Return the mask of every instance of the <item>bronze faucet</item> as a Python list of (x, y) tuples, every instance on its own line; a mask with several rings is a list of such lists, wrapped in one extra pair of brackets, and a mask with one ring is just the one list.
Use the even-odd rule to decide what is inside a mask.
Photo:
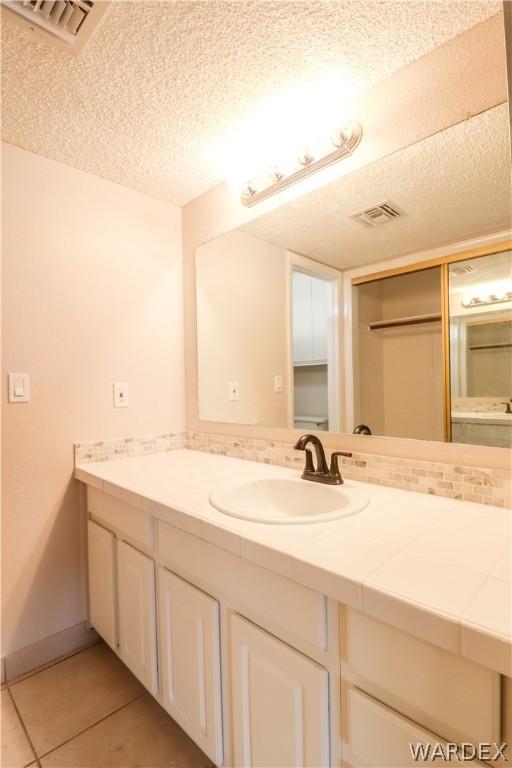
[[(353, 453), (341, 451), (332, 452), (330, 468), (328, 470), (324, 449), (320, 439), (315, 435), (307, 434), (300, 437), (293, 448), (305, 451), (306, 456), (305, 467), (302, 474), (303, 479), (326, 484), (337, 485), (343, 484), (343, 479), (339, 468), (338, 457), (342, 456), (351, 457)], [(316, 469), (313, 462), (312, 451), (306, 447), (309, 443), (314, 446), (316, 457)]]

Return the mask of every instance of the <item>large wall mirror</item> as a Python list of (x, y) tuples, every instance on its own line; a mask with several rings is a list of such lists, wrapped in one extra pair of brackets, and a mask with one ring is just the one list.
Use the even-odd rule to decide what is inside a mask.
[[(511, 447), (512, 438), (512, 253), (506, 233), (511, 227), (511, 163), (507, 104), (503, 104), (323, 186), (195, 249), (198, 368), (198, 413), (200, 420), (318, 431), (325, 430)], [(453, 246), (472, 237), (483, 241), (469, 252)], [(424, 254), (437, 248), (433, 258)]]

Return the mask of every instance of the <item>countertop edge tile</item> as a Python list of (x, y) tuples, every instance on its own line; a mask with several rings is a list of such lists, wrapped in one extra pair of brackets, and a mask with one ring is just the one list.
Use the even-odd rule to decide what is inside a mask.
[(293, 581), (293, 559), (291, 555), (271, 547), (266, 544), (243, 537), (239, 537), (241, 546), (240, 552), (240, 556), (262, 567), (285, 577)]
[(481, 626), (464, 623), (461, 627), (461, 656), (508, 677), (512, 677), (512, 652), (510, 640), (486, 633)]
[(429, 606), (408, 599), (401, 595), (382, 590), (378, 587), (364, 582), (362, 588), (362, 612), (370, 617), (400, 629), (418, 638), (456, 654), (460, 654), (460, 624), (457, 617), (439, 611), (435, 611)]
[(104, 487), (104, 480), (85, 470), (77, 467), (75, 470), (75, 478), (80, 481), (85, 483), (99, 490), (103, 491)]
[(302, 585), (320, 592), (356, 610), (362, 610), (362, 584), (348, 577), (323, 568), (317, 564), (307, 562), (292, 556), (292, 566), (293, 580)]
[(203, 518), (200, 519), (199, 536), (200, 538), (216, 546), (240, 557), (241, 555), (241, 538), (238, 532), (228, 528), (216, 524)]
[(121, 487), (116, 484), (106, 480), (103, 480), (103, 490), (106, 494), (111, 496), (116, 499), (121, 500)]

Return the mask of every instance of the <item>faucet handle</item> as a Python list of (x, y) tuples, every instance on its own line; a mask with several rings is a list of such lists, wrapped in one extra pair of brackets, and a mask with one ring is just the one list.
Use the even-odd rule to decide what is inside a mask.
[(336, 451), (331, 454), (330, 474), (336, 478), (336, 484), (343, 484), (343, 479), (341, 475), (338, 460), (339, 456), (351, 458), (353, 453), (344, 451)]

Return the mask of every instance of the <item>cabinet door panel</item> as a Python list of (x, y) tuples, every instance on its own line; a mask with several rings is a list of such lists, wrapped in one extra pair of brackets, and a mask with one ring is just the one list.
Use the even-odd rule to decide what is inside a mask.
[(233, 707), (234, 765), (246, 768), (277, 766), (281, 767), (329, 766), (328, 673), (324, 668), (239, 616), (235, 615), (231, 619), (231, 636)]
[(156, 636), (154, 561), (121, 540), (118, 544), (118, 583), (119, 605), (119, 651), (122, 659), (139, 680), (153, 693), (158, 691), (157, 680)]
[(165, 569), (159, 569), (159, 610), (163, 703), (166, 709), (200, 747), (215, 763), (220, 764), (223, 758), (222, 738), (219, 609), (217, 601)]
[(88, 519), (88, 567), (89, 589), (89, 621), (98, 633), (113, 649), (116, 645), (115, 579), (114, 552), (115, 541), (112, 533)]

